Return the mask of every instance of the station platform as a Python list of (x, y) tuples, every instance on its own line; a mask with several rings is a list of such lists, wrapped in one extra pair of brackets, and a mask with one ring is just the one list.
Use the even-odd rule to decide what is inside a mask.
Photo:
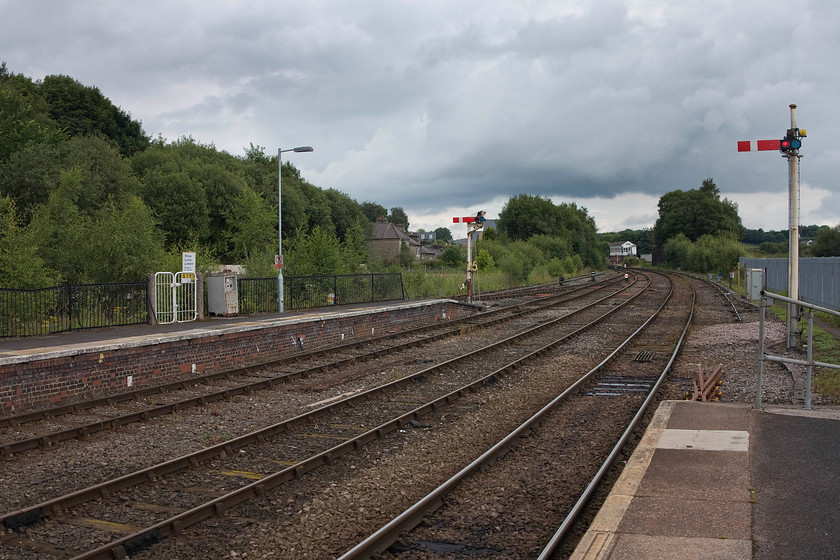
[(0, 338), (0, 364), (31, 360), (40, 358), (116, 349), (122, 349), (166, 342), (224, 335), (224, 334), (269, 328), (274, 326), (292, 324), (307, 321), (329, 320), (334, 318), (388, 312), (429, 305), (448, 300), (425, 300), (421, 301), (401, 301), (325, 307), (280, 313), (268, 313), (256, 315), (230, 316), (215, 316), (201, 320), (163, 324), (149, 324), (70, 331), (47, 335), (16, 338)]
[(822, 407), (811, 410), (789, 407), (766, 406), (759, 412), (749, 405), (679, 401), (662, 402), (642, 438), (597, 516), (570, 558), (574, 560), (707, 560), (756, 560), (835, 559), (840, 557), (840, 407)]

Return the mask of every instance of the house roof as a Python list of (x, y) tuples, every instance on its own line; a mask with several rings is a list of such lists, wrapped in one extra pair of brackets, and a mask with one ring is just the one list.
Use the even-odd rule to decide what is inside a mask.
[(382, 222), (375, 222), (372, 230), (370, 240), (399, 240), (406, 243), (410, 246), (416, 246), (421, 244), (410, 237), (393, 224)]
[(629, 244), (630, 245), (634, 245), (632, 242), (628, 241), (625, 241), (621, 242), (615, 242), (610, 244), (610, 247), (621, 247)]
[(394, 224), (388, 223), (375, 223), (371, 235), (371, 239), (398, 239), (405, 240), (409, 239), (406, 234), (398, 229)]

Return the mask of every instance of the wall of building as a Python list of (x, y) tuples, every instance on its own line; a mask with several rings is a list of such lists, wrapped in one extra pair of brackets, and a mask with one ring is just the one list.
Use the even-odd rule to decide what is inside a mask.
[(299, 352), (298, 344), (302, 343), (304, 350), (336, 345), (345, 341), (401, 331), (421, 325), (444, 321), (475, 313), (476, 309), (447, 299), (352, 312), (323, 318), (301, 318), (226, 329), (178, 334), (150, 334), (144, 341), (141, 337), (76, 349), (0, 359), (0, 415), (10, 415), (53, 404), (64, 404), (127, 390), (129, 377), (133, 386), (155, 385), (205, 372), (223, 371), (243, 366), (262, 363)]

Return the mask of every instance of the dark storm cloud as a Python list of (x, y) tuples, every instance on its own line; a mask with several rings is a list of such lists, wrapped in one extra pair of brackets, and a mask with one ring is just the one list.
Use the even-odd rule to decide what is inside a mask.
[[(146, 132), (172, 139), (187, 135), (238, 155), (253, 142), (273, 154), (277, 148), (311, 143), (315, 153), (294, 156), (294, 163), (312, 183), (391, 207), (402, 206), (414, 217), (447, 215), (523, 192), (565, 200), (587, 200), (602, 229), (648, 226), (656, 216), (656, 199), (670, 189), (695, 188), (712, 176), (725, 195), (742, 198), (742, 216), (751, 228), (763, 217), (749, 198), (753, 192), (785, 196), (786, 162), (775, 154), (737, 154), (736, 140), (780, 137), (789, 125), (788, 103), (799, 103), (799, 125), (811, 132), (803, 149), (802, 180), (814, 220), (840, 221), (836, 179), (840, 156), (835, 100), (838, 83), (834, 61), (840, 49), (840, 7), (833, 1), (781, 2), (615, 0), (580, 2), (377, 1), (241, 2), (230, 1), (117, 3), (0, 0), (5, 22), (0, 54), (11, 70), (39, 79), (46, 74), (66, 74), (97, 88), (143, 123)], [(782, 228), (777, 215), (765, 228)]]

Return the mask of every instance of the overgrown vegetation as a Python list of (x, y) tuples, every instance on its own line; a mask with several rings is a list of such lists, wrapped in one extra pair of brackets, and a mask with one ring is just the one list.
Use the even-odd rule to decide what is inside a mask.
[[(814, 360), (826, 363), (840, 364), (840, 341), (822, 328), (815, 321), (813, 339), (813, 350)], [(840, 370), (829, 368), (815, 368), (813, 376), (813, 391), (821, 395), (835, 399), (840, 399)], [(775, 304), (767, 308), (769, 313), (773, 314), (781, 321), (787, 323), (787, 304)], [(817, 312), (816, 315), (821, 319), (836, 326), (838, 317), (831, 315)], [(806, 318), (802, 318), (798, 323), (798, 330), (807, 336), (808, 322)]]
[[(274, 277), (274, 256), (277, 252), (278, 156), (266, 154), (263, 147), (252, 145), (239, 157), (184, 137), (172, 141), (149, 138), (130, 114), (113, 105), (97, 88), (86, 86), (67, 76), (48, 76), (39, 82), (9, 71), (4, 62), (0, 66), (0, 286), (18, 288), (48, 287), (61, 283), (104, 283), (141, 280), (148, 272), (179, 269), (182, 250), (197, 252), (200, 271), (218, 264), (243, 264), (249, 276)], [(400, 206), (389, 210), (373, 201), (358, 202), (334, 189), (323, 189), (308, 183), (294, 166), (285, 162), (282, 168), (282, 233), (286, 272), (290, 275), (342, 274), (410, 269), (407, 282), (413, 297), (457, 294), (464, 279), (466, 255), (462, 246), (446, 246), (439, 260), (419, 267), (412, 252), (404, 247), (397, 263), (374, 260), (368, 253), (367, 240), (372, 223), (382, 216), (405, 231), (410, 219)], [(523, 194), (511, 199), (499, 217), (499, 231), (487, 231), (476, 252), (481, 289), (494, 289), (528, 282), (556, 280), (557, 276), (582, 273), (585, 267), (602, 268), (606, 254), (595, 233), (595, 225), (584, 209)], [(452, 232), (443, 227), (435, 230), (439, 242), (450, 241)]]

